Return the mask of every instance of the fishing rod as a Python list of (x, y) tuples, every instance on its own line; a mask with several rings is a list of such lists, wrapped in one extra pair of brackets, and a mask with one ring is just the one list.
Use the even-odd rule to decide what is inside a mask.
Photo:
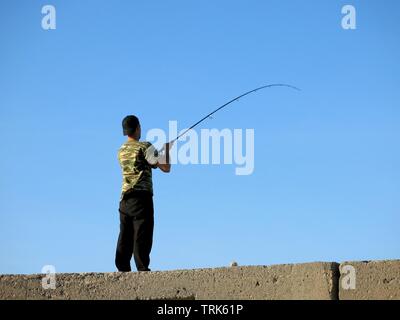
[[(226, 107), (230, 104), (252, 93), (254, 93), (260, 90), (273, 87), (287, 87), (298, 91), (302, 90), (294, 86), (287, 84), (268, 84), (270, 85), (265, 85), (249, 91), (238, 96), (228, 102), (224, 104), (205, 116), (190, 127), (181, 134), (177, 136), (174, 140), (170, 141), (170, 144), (172, 144), (192, 129), (194, 128), (217, 112)], [(164, 150), (164, 146), (160, 151), (160, 152)]]

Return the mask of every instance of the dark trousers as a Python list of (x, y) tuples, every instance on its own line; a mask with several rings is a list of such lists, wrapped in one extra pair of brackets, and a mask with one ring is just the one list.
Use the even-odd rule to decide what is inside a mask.
[(130, 192), (121, 200), (119, 209), (120, 215), (120, 231), (117, 246), (115, 262), (118, 270), (122, 272), (126, 272), (131, 271), (131, 267), (130, 262), (133, 254), (136, 266), (138, 271), (150, 271), (149, 267), (150, 261), (150, 254), (152, 246), (154, 223), (154, 211), (152, 194), (147, 192)]

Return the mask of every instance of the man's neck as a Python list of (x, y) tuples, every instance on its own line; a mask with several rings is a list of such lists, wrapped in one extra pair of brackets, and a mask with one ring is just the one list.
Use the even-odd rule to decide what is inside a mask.
[(133, 137), (128, 137), (128, 141), (131, 142), (138, 142), (138, 139), (136, 139)]

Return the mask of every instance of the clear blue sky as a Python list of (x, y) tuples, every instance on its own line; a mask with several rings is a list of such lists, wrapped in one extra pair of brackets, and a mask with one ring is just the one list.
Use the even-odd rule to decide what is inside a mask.
[[(234, 259), (241, 265), (400, 258), (400, 126), (400, 41), (399, 1), (309, 1), (280, 0), (166, 1), (26, 1), (2, 0), (0, 6), (0, 119), (1, 148), (0, 169), (0, 273), (39, 273), (43, 265), (53, 264), (58, 272), (115, 271), (114, 256), (119, 227), (118, 210), (121, 175), (116, 153), (123, 140), (120, 121), (128, 113), (140, 116), (144, 133), (152, 128), (168, 129), (168, 120), (177, 120), (182, 129), (219, 105), (247, 90), (268, 83), (285, 82), (301, 87), (302, 93), (276, 88), (247, 97), (198, 128), (253, 128), (255, 132), (255, 172), (249, 176), (235, 176), (234, 165), (176, 165), (168, 176), (154, 171), (155, 233), (150, 268), (157, 270), (226, 266)], [(57, 30), (44, 31), (41, 27), (41, 7), (52, 3), (57, 9)], [(351, 3), (357, 9), (357, 30), (341, 29), (341, 6)]]

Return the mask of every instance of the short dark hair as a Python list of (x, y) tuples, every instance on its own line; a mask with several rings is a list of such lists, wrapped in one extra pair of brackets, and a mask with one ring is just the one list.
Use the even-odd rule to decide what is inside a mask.
[(136, 130), (139, 125), (139, 120), (136, 116), (132, 115), (129, 115), (125, 117), (122, 122), (123, 134), (126, 136), (130, 136), (134, 134)]

